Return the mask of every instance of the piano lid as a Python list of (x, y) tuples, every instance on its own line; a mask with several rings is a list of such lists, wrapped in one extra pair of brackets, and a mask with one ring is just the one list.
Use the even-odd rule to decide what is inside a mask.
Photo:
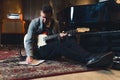
[(90, 29), (90, 31), (99, 31), (103, 30), (101, 31), (108, 30), (106, 31), (111, 30), (118, 30), (116, 29), (120, 28), (120, 5), (115, 2), (111, 1), (103, 1), (105, 2), (100, 2), (96, 4), (82, 5), (71, 6), (64, 9), (58, 13), (57, 14), (57, 18), (59, 22), (61, 29), (66, 29), (67, 27), (67, 30), (72, 29), (74, 29), (78, 27), (89, 27)]
[(64, 9), (71, 6), (82, 5), (86, 5), (95, 4), (99, 2), (99, 0), (50, 0), (50, 4), (52, 5), (56, 12), (57, 13), (58, 13)]
[[(115, 19), (112, 18), (113, 14), (117, 14), (120, 13), (119, 8), (120, 10), (120, 5), (118, 5), (109, 1), (103, 1), (105, 2), (100, 2), (96, 4), (82, 5), (77, 5), (68, 7), (64, 9), (58, 13), (57, 12), (57, 17), (60, 22), (65, 22), (69, 24), (71, 23), (78, 24), (78, 25), (82, 23), (96, 23), (105, 22), (114, 21)], [(115, 20), (120, 20), (120, 16), (119, 14), (116, 18), (117, 19)]]
[(61, 21), (73, 22), (77, 23), (81, 23), (86, 22), (84, 23), (91, 22), (97, 22), (108, 21), (109, 19), (109, 14), (108, 10), (109, 12), (108, 7), (108, 2), (99, 2), (101, 3), (86, 5), (80, 5), (68, 7), (63, 10), (57, 14), (58, 20)]

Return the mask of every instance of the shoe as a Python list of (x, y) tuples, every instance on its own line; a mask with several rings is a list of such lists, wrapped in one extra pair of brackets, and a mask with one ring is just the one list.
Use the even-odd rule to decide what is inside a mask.
[(87, 67), (98, 68), (108, 68), (112, 67), (113, 62), (114, 54), (113, 52), (107, 52), (109, 53), (99, 54), (98, 55), (93, 57), (89, 60), (88, 61), (86, 65)]
[(113, 58), (113, 62), (112, 69), (120, 70), (120, 56), (116, 55), (118, 56), (116, 56)]

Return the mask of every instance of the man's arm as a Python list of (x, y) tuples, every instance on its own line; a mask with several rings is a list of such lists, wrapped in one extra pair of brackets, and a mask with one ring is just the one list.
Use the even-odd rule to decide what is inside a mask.
[(35, 25), (34, 21), (31, 21), (30, 25), (29, 26), (28, 31), (24, 38), (24, 46), (26, 53), (27, 57), (31, 58), (30, 59), (26, 59), (27, 61), (31, 61), (30, 60), (33, 55), (33, 41), (34, 29)]

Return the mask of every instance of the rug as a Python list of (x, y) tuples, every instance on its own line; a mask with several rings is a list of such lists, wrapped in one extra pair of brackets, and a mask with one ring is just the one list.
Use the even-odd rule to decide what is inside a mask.
[(63, 60), (56, 61), (54, 60), (49, 60), (37, 66), (20, 65), (18, 63), (20, 60), (19, 55), (17, 51), (18, 50), (0, 50), (0, 80), (2, 79), (3, 80), (26, 80), (38, 78), (52, 76), (67, 74), (75, 73), (79, 72), (83, 72), (96, 70), (97, 69), (92, 69), (88, 68), (85, 66), (81, 64), (79, 64), (75, 62)]

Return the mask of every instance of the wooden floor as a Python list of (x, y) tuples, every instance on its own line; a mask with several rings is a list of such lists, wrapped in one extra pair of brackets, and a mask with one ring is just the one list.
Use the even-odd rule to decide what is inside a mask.
[(93, 71), (89, 72), (77, 73), (65, 75), (56, 76), (43, 78), (35, 79), (31, 79), (34, 80), (120, 80), (120, 70), (102, 70), (98, 71)]

